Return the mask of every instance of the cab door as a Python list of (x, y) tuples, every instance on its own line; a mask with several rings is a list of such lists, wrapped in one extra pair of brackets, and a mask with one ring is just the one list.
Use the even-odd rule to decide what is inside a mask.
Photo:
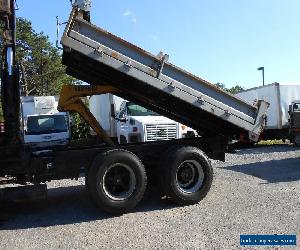
[(127, 101), (125, 101), (121, 104), (120, 109), (120, 111), (117, 118), (117, 134), (119, 143), (123, 144), (128, 142), (128, 136), (130, 127), (129, 124), (129, 120), (127, 114)]

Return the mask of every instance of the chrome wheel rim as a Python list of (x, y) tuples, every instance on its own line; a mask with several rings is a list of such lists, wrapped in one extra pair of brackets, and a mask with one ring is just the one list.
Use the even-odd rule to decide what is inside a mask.
[(185, 193), (194, 193), (198, 191), (202, 187), (204, 180), (204, 172), (202, 167), (200, 163), (194, 160), (187, 160), (183, 162), (182, 162), (178, 168), (176, 174), (176, 184), (181, 191)]
[(136, 185), (136, 177), (133, 171), (128, 165), (121, 163), (118, 163), (111, 165), (105, 172), (103, 176), (102, 183), (103, 189), (105, 194), (111, 199), (115, 201), (122, 201), (128, 199), (133, 193), (135, 189)]

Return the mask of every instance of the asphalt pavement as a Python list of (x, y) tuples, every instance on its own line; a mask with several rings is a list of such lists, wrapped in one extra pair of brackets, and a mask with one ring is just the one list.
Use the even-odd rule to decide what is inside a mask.
[(31, 201), (7, 205), (1, 208), (0, 219), (0, 249), (130, 249), (134, 248), (143, 249), (236, 249), (240, 247), (239, 238), (241, 234), (296, 234), (298, 241), (298, 250), (300, 246), (300, 149), (289, 145), (273, 146), (239, 150), (235, 153), (226, 154), (226, 162), (213, 161), (214, 173), (214, 180), (212, 188), (206, 198), (196, 205), (184, 207), (180, 207), (173, 204), (168, 200), (161, 198), (158, 191), (153, 186), (148, 190), (145, 197), (135, 210), (130, 213), (120, 216), (112, 216), (99, 210), (91, 203), (84, 187), (84, 179), (73, 181), (67, 180), (50, 182), (47, 200)]

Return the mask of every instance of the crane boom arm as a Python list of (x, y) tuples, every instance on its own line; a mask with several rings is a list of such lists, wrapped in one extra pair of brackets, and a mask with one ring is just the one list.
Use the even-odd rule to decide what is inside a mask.
[(96, 94), (115, 93), (119, 92), (119, 90), (111, 86), (107, 85), (99, 85), (95, 86), (85, 85), (66, 85), (62, 88), (58, 105), (58, 111), (72, 112), (76, 112), (82, 117), (104, 142), (110, 146), (114, 144), (94, 116), (86, 106), (81, 99), (81, 97), (91, 96)]

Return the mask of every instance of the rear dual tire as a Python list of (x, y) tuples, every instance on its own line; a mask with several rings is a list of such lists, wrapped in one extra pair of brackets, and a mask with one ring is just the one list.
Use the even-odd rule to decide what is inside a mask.
[[(128, 151), (120, 149), (105, 151), (97, 156), (88, 172), (86, 180), (87, 189), (93, 201), (98, 207), (107, 212), (120, 214), (128, 212), (136, 206), (142, 199), (146, 190), (147, 180), (145, 169), (138, 157)], [(213, 170), (207, 156), (200, 150), (194, 147), (177, 147), (167, 152), (166, 156), (160, 163), (162, 170), (159, 177), (162, 188), (166, 196), (170, 198), (176, 203), (180, 205), (191, 205), (197, 203), (205, 197), (210, 189), (213, 178)]]
[(200, 149), (193, 147), (180, 147), (169, 151), (166, 156), (161, 162), (161, 166), (163, 170), (160, 177), (161, 185), (166, 196), (179, 205), (189, 205), (196, 204), (206, 196), (211, 187), (213, 178), (213, 170), (210, 162), (207, 156)]

